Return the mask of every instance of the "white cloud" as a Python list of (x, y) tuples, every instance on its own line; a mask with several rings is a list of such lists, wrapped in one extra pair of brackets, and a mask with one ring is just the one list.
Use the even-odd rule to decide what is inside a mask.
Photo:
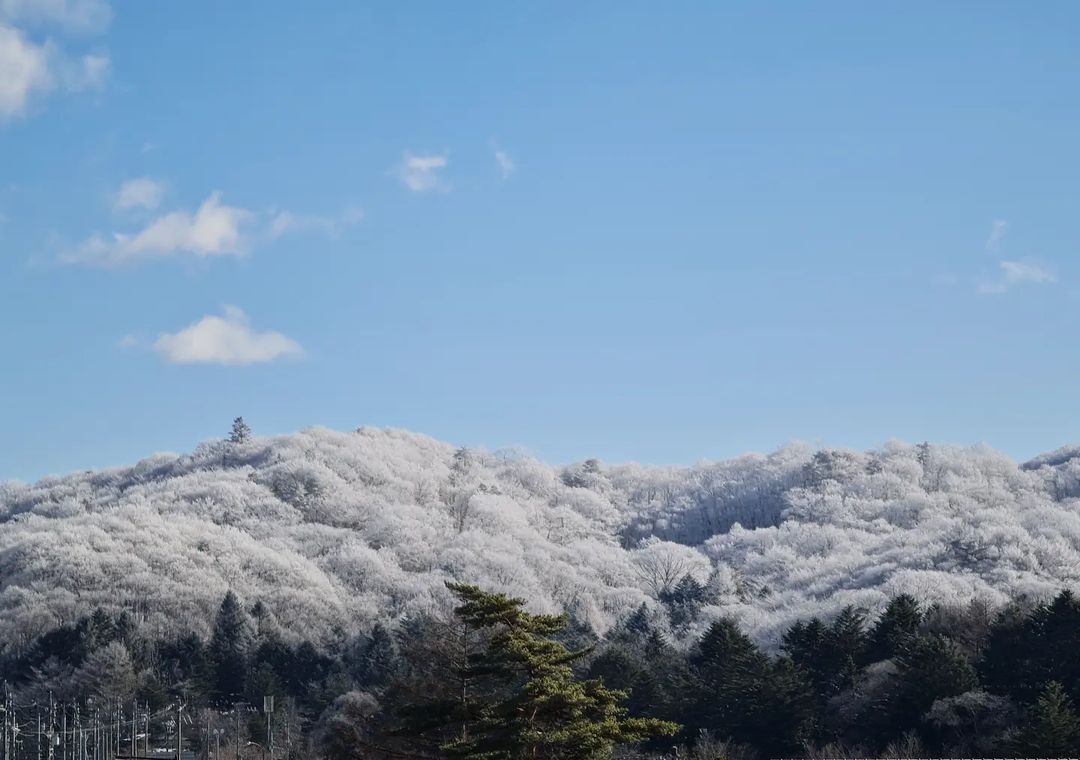
[(19, 29), (0, 23), (0, 122), (22, 115), (32, 98), (59, 89), (70, 92), (99, 89), (104, 86), (110, 69), (110, 58), (104, 54), (85, 55), (80, 58), (72, 58), (66, 55), (52, 42), (38, 44), (32, 41)]
[(125, 181), (121, 186), (114, 199), (114, 209), (120, 211), (135, 209), (154, 209), (159, 206), (164, 193), (164, 184), (149, 178), (143, 177)]
[(82, 245), (76, 254), (63, 258), (65, 262), (114, 267), (145, 259), (166, 257), (180, 253), (186, 253), (201, 257), (244, 254), (247, 249), (247, 241), (242, 228), (254, 218), (253, 212), (240, 208), (220, 205), (221, 192), (213, 192), (193, 215), (184, 211), (175, 211), (159, 217), (135, 234), (114, 233), (111, 239), (93, 237)]
[(272, 213), (267, 234), (272, 240), (289, 233), (296, 232), (315, 232), (323, 234), (329, 237), (337, 237), (347, 227), (357, 224), (363, 220), (365, 214), (361, 208), (349, 207), (336, 216), (331, 217), (319, 215), (303, 214), (298, 214), (288, 211), (281, 211)]
[(507, 153), (497, 147), (494, 151), (494, 156), (498, 165), (501, 175), (504, 180), (509, 178), (516, 170), (516, 165)]
[(999, 262), (1000, 273), (997, 279), (985, 281), (980, 284), (978, 289), (981, 294), (997, 294), (1004, 293), (1016, 286), (1028, 284), (1047, 284), (1056, 282), (1056, 277), (1053, 272), (1035, 263), (1019, 261), (1003, 261)]
[[(114, 232), (109, 236), (93, 235), (71, 252), (59, 256), (60, 263), (113, 268), (148, 260), (186, 254), (200, 258), (216, 256), (237, 256), (246, 254), (256, 244), (294, 233), (316, 233), (336, 238), (365, 217), (362, 209), (350, 205), (334, 216), (297, 213), (273, 209), (261, 214), (244, 208), (222, 205), (220, 191), (214, 191), (193, 214), (183, 209), (162, 214), (135, 232)], [(159, 206), (165, 190), (164, 183), (145, 177), (125, 181), (113, 198), (113, 210), (153, 209)]]
[(32, 98), (57, 90), (73, 92), (102, 88), (110, 70), (110, 57), (104, 53), (73, 55), (65, 51), (54, 41), (47, 38), (35, 40), (28, 37), (25, 30), (29, 27), (57, 28), (66, 33), (96, 34), (105, 31), (111, 18), (111, 8), (106, 0), (0, 0), (0, 122), (23, 115)]
[(111, 9), (107, 0), (0, 0), (0, 20), (32, 26), (39, 25), (57, 26), (68, 32), (81, 33), (100, 33), (107, 28), (111, 20)]
[(223, 316), (207, 316), (174, 334), (161, 334), (151, 347), (166, 362), (176, 364), (196, 364), (246, 365), (269, 362), (281, 358), (302, 355), (303, 351), (298, 343), (284, 335), (273, 331), (258, 332), (252, 329), (244, 312), (237, 307), (226, 306)]
[(6, 119), (22, 114), (31, 95), (36, 92), (46, 92), (54, 87), (54, 80), (49, 68), (49, 53), (45, 47), (36, 45), (26, 39), (20, 31), (11, 27), (0, 25), (0, 119)]
[(985, 245), (987, 252), (997, 253), (1000, 249), (1008, 229), (1009, 225), (1007, 221), (999, 219), (992, 222), (991, 229)]
[(444, 181), (440, 173), (448, 164), (447, 156), (437, 155), (416, 156), (406, 153), (401, 164), (397, 168), (395, 173), (404, 185), (410, 190), (417, 193), (432, 191), (448, 191), (449, 187)]

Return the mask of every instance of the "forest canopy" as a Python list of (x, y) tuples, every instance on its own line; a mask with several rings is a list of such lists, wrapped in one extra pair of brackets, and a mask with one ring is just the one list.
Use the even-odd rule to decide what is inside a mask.
[(789, 445), (777, 452), (685, 467), (611, 465), (591, 460), (555, 467), (518, 452), (459, 448), (401, 430), (365, 428), (345, 433), (318, 428), (272, 438), (244, 434), (202, 444), (192, 454), (158, 454), (129, 467), (0, 485), (0, 637), (6, 650), (15, 654), (37, 636), (100, 610), (127, 612), (156, 635), (209, 634), (217, 605), (230, 589), (246, 605), (260, 604), (290, 642), (310, 638), (318, 647), (418, 614), (445, 612), (452, 604), (445, 582), (465, 581), (527, 599), (533, 613), (567, 613), (575, 624), (604, 635), (627, 609), (680, 610), (662, 617), (671, 640), (693, 640), (720, 619), (734, 619), (753, 640), (774, 651), (795, 620), (833, 616), (849, 605), (876, 614), (897, 594), (908, 593), (928, 604), (962, 605), (975, 600), (997, 609), (1012, 599), (1042, 599), (1076, 585), (1080, 571), (1080, 457), (1068, 448), (1021, 465), (986, 447), (960, 448), (892, 443), (866, 453)]

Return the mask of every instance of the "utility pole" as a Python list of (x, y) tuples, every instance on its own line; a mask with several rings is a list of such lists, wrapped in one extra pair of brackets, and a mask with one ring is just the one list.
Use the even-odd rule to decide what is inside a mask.
[(47, 756), (48, 760), (54, 760), (55, 733), (55, 704), (51, 690), (49, 695), (48, 734), (48, 745)]
[(182, 702), (178, 702), (177, 717), (177, 760), (182, 760), (182, 738), (183, 734), (182, 729), (182, 716), (184, 705)]
[(272, 718), (274, 709), (274, 695), (264, 696), (264, 704), (263, 708), (266, 716), (267, 726), (267, 752), (270, 760), (273, 760), (273, 752), (274, 748), (273, 743)]
[(3, 760), (11, 760), (8, 747), (8, 732), (10, 701), (7, 684), (6, 680), (4, 683), (4, 695), (3, 738)]
[(286, 758), (291, 757), (291, 726), (290, 717), (295, 708), (294, 698), (290, 696), (286, 701), (286, 709), (284, 717), (285, 721), (286, 747)]

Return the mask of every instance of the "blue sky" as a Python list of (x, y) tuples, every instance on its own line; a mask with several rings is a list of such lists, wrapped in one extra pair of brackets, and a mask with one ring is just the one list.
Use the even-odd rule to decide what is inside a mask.
[(548, 460), (686, 462), (774, 448), (792, 439), (864, 449), (892, 438), (990, 444), (1020, 459), (1076, 440), (1080, 269), (1076, 263), (1080, 112), (1079, 6), (1072, 3), (609, 3), (107, 3), (102, 0), (12, 0), (0, 6), (0, 479), (120, 464), (224, 434), (236, 414), (262, 434), (318, 424), (345, 430), (363, 424), (404, 427), (468, 446), (523, 445)]

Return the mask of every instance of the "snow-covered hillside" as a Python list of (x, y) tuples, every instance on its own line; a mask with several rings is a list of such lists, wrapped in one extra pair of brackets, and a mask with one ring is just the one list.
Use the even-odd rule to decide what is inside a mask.
[(1044, 596), (1080, 580), (1080, 449), (1063, 449), (1022, 466), (987, 448), (962, 449), (893, 443), (871, 452), (819, 451), (793, 444), (773, 454), (679, 468), (585, 462), (557, 468), (516, 453), (467, 450), (404, 431), (364, 428), (350, 434), (320, 429), (239, 444), (208, 442), (189, 455), (157, 455), (130, 467), (46, 479), (36, 484), (0, 483), (0, 640), (11, 648), (99, 606), (130, 609), (151, 632), (205, 631), (222, 596), (230, 588), (248, 603), (263, 601), (287, 633), (324, 642), (375, 623), (446, 605), (445, 580), (460, 579), (524, 596), (539, 610), (566, 610), (601, 633), (630, 610), (655, 599), (688, 572), (708, 585), (710, 601), (696, 629), (715, 616), (731, 615), (767, 644), (795, 618), (831, 614), (849, 603), (873, 610), (897, 592), (914, 592), (920, 599), (963, 603), (975, 597), (997, 605), (1017, 595)]

